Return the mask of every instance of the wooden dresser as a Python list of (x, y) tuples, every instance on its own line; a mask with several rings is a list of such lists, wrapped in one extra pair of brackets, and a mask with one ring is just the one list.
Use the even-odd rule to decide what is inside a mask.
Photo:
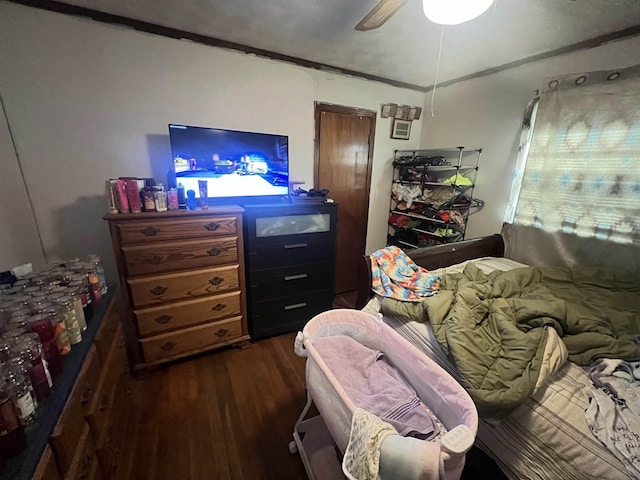
[(73, 346), (71, 352), (63, 360), (64, 368), (61, 374), (55, 377), (51, 395), (40, 407), (34, 423), (26, 430), (27, 448), (16, 457), (10, 459), (0, 473), (0, 480), (6, 480), (111, 479), (120, 457), (120, 449), (125, 432), (129, 406), (134, 384), (127, 365), (118, 306), (112, 292), (116, 285), (110, 285), (110, 290), (101, 303), (94, 307), (94, 315), (88, 319), (82, 342)]
[(120, 456), (120, 447), (126, 427), (128, 402), (127, 398), (133, 391), (133, 380), (128, 371), (121, 324), (115, 299), (108, 310), (86, 358), (63, 412), (52, 434), (49, 442), (52, 450), (52, 458), (62, 478), (78, 479), (111, 478)]
[(243, 209), (235, 205), (192, 211), (151, 212), (135, 214), (109, 214), (104, 217), (109, 223), (113, 246), (118, 268), (123, 301), (126, 307), (124, 323), (124, 331), (129, 359), (134, 374), (143, 373), (165, 362), (228, 345), (248, 346), (249, 339), (245, 311), (243, 233), (242, 222)]

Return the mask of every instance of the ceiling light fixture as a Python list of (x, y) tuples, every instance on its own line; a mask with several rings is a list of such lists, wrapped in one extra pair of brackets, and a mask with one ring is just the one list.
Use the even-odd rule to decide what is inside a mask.
[(478, 17), (490, 7), (494, 0), (423, 0), (423, 8), (425, 16), (431, 21), (438, 24), (447, 25), (455, 25), (463, 23)]

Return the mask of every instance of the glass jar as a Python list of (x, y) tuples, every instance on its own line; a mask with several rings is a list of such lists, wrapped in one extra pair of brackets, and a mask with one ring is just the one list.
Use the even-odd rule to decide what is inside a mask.
[(55, 335), (55, 330), (49, 315), (45, 314), (39, 314), (30, 317), (29, 322), (31, 327), (31, 331), (37, 333), (45, 355), (51, 374), (55, 376), (62, 372), (63, 368), (62, 358), (59, 353), (56, 342)]
[(10, 371), (7, 377), (7, 386), (10, 393), (17, 408), (20, 422), (24, 427), (31, 424), (35, 418), (37, 404), (34, 397), (32, 395), (30, 381), (24, 375)]
[(28, 304), (28, 308), (29, 308), (32, 314), (36, 314), (44, 312), (44, 308), (48, 302), (42, 297), (34, 297), (36, 298), (31, 298), (31, 299)]
[(7, 386), (0, 384), (0, 449), (1, 455), (5, 458), (10, 458), (15, 456), (26, 448), (26, 437), (22, 426), (19, 419), (19, 413), (17, 409)]
[(23, 289), (23, 293), (26, 295), (32, 296), (40, 292), (41, 291), (39, 287), (37, 286), (29, 285)]
[[(88, 262), (92, 263), (98, 275), (100, 284), (101, 290), (102, 295), (105, 295), (108, 291), (107, 283), (106, 282), (106, 278), (101, 257), (97, 254), (89, 254), (88, 257)], [(166, 211), (166, 204), (165, 209)]]
[(76, 288), (70, 286), (66, 288), (66, 295), (70, 297), (72, 300), (74, 308), (78, 322), (81, 331), (85, 331), (87, 329), (87, 325), (83, 309), (82, 301), (78, 292)]
[(90, 295), (88, 289), (88, 284), (85, 277), (84, 280), (80, 279), (75, 279), (69, 283), (68, 288), (74, 288), (78, 293), (80, 297), (82, 304), (83, 311), (85, 322), (91, 318), (93, 310), (90, 300)]
[(22, 290), (26, 287), (29, 286), (29, 281), (27, 280), (22, 279), (17, 281), (13, 284), (13, 288), (16, 288)]
[(72, 345), (79, 344), (82, 340), (82, 336), (80, 328), (73, 304), (72, 298), (68, 296), (64, 296), (57, 300), (57, 304), (60, 309), (60, 313), (63, 317), (70, 343)]
[(0, 339), (0, 362), (5, 362), (14, 356), (14, 341), (9, 341), (5, 339)]
[(23, 323), (24, 322), (20, 321), (16, 324), (9, 323), (2, 335), (4, 340), (10, 341), (14, 341), (22, 336), (27, 332), (28, 332), (30, 327), (27, 320)]
[(54, 328), (51, 319), (49, 315), (45, 313), (38, 313), (40, 314), (33, 315), (29, 318), (30, 330), (38, 334), (40, 339), (41, 343), (54, 339), (55, 335)]
[(54, 326), (55, 340), (56, 345), (61, 356), (67, 355), (71, 350), (71, 344), (62, 312), (60, 307), (56, 304), (48, 308), (46, 312), (50, 317)]
[(27, 307), (28, 303), (31, 298), (29, 296), (21, 294), (15, 294), (17, 295), (12, 295), (10, 298), (13, 303), (23, 305), (21, 306)]
[(30, 309), (21, 303), (15, 303), (6, 309), (6, 315), (9, 322), (14, 319), (19, 318), (25, 316), (29, 316), (32, 314)]
[(87, 276), (89, 287), (90, 296), (93, 303), (98, 304), (101, 302), (102, 296), (99, 276), (96, 269), (92, 263), (86, 262), (84, 265)]
[(32, 366), (29, 372), (30, 379), (37, 399), (40, 402), (49, 397), (51, 392), (52, 380), (45, 361), (43, 355), (40, 343), (36, 340), (30, 339), (24, 339), (22, 342), (16, 345), (16, 349), (22, 358)]

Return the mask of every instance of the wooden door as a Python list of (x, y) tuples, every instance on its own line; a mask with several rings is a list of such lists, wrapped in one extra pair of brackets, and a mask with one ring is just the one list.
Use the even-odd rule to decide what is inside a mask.
[(314, 189), (330, 189), (329, 196), (337, 202), (339, 207), (338, 214), (336, 259), (335, 294), (356, 290), (357, 261), (365, 252), (372, 162), (376, 112), (340, 106), (316, 103), (316, 144)]

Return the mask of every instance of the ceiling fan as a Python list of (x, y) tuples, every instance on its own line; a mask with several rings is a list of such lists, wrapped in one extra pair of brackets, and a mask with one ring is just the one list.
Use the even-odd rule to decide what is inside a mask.
[(355, 26), (355, 30), (362, 31), (372, 30), (380, 27), (387, 21), (402, 7), (406, 4), (408, 0), (380, 0), (366, 16)]
[[(462, 23), (472, 19), (484, 13), (495, 0), (422, 0), (424, 13), (428, 19), (435, 23), (446, 25), (454, 25)], [(380, 0), (367, 15), (355, 26), (355, 30), (362, 31), (372, 30), (380, 27), (408, 2), (408, 0)]]

